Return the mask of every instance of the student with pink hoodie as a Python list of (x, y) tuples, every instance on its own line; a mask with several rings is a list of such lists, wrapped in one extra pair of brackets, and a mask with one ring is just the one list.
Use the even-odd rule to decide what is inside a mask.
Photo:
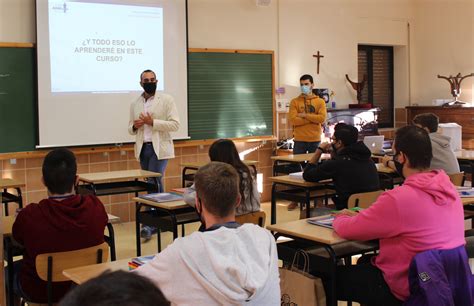
[(350, 300), (369, 305), (399, 305), (409, 297), (408, 270), (414, 256), (421, 252), (433, 249), (451, 249), (465, 244), (463, 214), (463, 206), (455, 188), (444, 171), (429, 169), (432, 156), (432, 149), (429, 136), (425, 130), (415, 126), (407, 126), (397, 130), (394, 143), (395, 159), (400, 175), (405, 177), (404, 185), (383, 193), (371, 207), (358, 213), (344, 210), (337, 215), (333, 225), (337, 234), (344, 238), (354, 240), (367, 240), (380, 239), (380, 253), (370, 258), (363, 257), (356, 266), (338, 266), (337, 281), (337, 292), (339, 300)]

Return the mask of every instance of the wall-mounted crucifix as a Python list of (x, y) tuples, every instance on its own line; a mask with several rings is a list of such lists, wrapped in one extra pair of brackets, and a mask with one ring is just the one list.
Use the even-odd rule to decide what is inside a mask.
[(320, 55), (320, 51), (318, 50), (316, 55), (313, 55), (313, 57), (317, 58), (317, 74), (319, 74), (320, 60), (320, 59), (324, 57), (323, 55)]

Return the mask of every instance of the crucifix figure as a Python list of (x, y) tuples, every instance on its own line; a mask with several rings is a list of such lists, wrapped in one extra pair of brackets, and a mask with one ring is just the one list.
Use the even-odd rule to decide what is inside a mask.
[(354, 82), (350, 80), (348, 75), (346, 74), (345, 76), (348, 82), (350, 83), (354, 90), (356, 90), (357, 94), (357, 100), (359, 104), (361, 103), (362, 99), (362, 90), (364, 89), (366, 81), (366, 74), (364, 74), (363, 79), (361, 82)]
[(455, 76), (450, 75), (449, 77), (439, 75), (436, 77), (447, 80), (450, 84), (451, 89), (451, 93), (455, 99), (452, 101), (444, 104), (443, 106), (451, 106), (455, 105), (466, 104), (465, 103), (458, 100), (459, 97), (461, 93), (461, 83), (465, 78), (472, 77), (474, 76), (474, 73), (469, 74), (464, 76), (461, 75), (461, 73), (459, 73)]
[(317, 58), (317, 74), (319, 74), (320, 59), (324, 57), (323, 55), (320, 55), (320, 51), (318, 50), (316, 55), (313, 55), (313, 57)]

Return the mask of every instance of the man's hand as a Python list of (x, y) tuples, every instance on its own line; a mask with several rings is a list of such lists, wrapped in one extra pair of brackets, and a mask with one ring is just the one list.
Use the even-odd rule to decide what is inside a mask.
[(134, 120), (133, 128), (136, 129), (138, 129), (144, 125), (144, 121), (140, 119), (136, 119), (138, 120)]
[(342, 210), (334, 213), (335, 216), (342, 215), (346, 215), (352, 217), (352, 216), (356, 216), (358, 213), (355, 211), (353, 211), (348, 209), (344, 209)]
[(307, 114), (305, 113), (299, 113), (298, 112), (297, 117), (303, 118), (306, 118)]
[(329, 142), (324, 142), (326, 143), (322, 143), (318, 146), (323, 150), (324, 153), (328, 153), (328, 152), (331, 147), (331, 143)]
[(145, 124), (152, 126), (153, 126), (153, 119), (149, 113), (143, 114), (143, 112), (140, 116), (140, 118), (144, 123)]
[(382, 157), (381, 162), (382, 162), (384, 166), (392, 168), (393, 163), (391, 166), (389, 162), (389, 161), (393, 161), (393, 156), (386, 155)]

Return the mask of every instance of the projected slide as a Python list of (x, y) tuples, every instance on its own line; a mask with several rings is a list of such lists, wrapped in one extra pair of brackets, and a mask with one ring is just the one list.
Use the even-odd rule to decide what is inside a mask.
[(140, 91), (138, 69), (153, 69), (157, 74), (159, 81), (157, 90), (162, 91), (165, 83), (164, 75), (163, 20), (163, 8), (157, 7), (93, 3), (61, 1), (57, 0), (48, 0), (51, 83), (51, 93), (81, 92), (117, 92)]

